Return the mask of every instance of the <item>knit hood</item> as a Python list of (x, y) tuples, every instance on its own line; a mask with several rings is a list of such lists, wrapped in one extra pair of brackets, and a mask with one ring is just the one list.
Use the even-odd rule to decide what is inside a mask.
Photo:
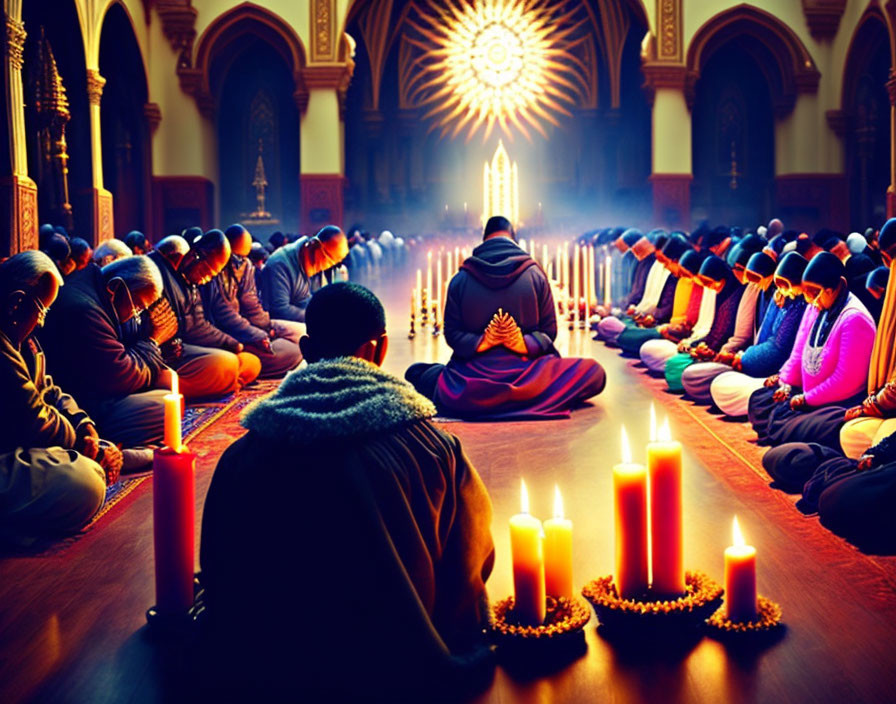
[(410, 384), (390, 374), (373, 364), (356, 357), (344, 357), (317, 362), (292, 372), (285, 378), (275, 393), (248, 406), (241, 418), (241, 425), (261, 436), (298, 445), (307, 445), (328, 439), (347, 438), (391, 431), (404, 424), (434, 417), (436, 410), (432, 402), (416, 392)]
[(495, 237), (485, 241), (474, 249), (471, 256), (464, 261), (461, 268), (486, 287), (492, 289), (503, 289), (512, 285), (521, 274), (529, 268), (538, 264), (511, 239), (504, 237)]

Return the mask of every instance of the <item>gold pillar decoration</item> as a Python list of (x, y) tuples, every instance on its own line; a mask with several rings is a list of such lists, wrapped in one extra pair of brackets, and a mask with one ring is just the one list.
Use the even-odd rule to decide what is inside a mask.
[(52, 216), (59, 219), (69, 230), (73, 228), (72, 208), (69, 197), (68, 172), (68, 164), (69, 158), (65, 136), (65, 127), (71, 116), (66, 91), (49, 42), (41, 28), (41, 35), (38, 45), (37, 53), (38, 72), (34, 87), (34, 105), (37, 117), (42, 169), (46, 169), (52, 186), (50, 198)]
[(101, 75), (97, 69), (87, 69), (87, 91), (89, 104), (92, 106), (100, 106), (103, 89), (106, 83), (106, 79)]
[(0, 256), (8, 256), (24, 250), (36, 248), (38, 223), (37, 208), (37, 190), (35, 184), (28, 175), (22, 72), (24, 47), (27, 33), (23, 24), (8, 6), (4, 19), (6, 27), (4, 81), (6, 105), (6, 115), (9, 156), (9, 175), (0, 179), (0, 220), (6, 228), (9, 238), (0, 237)]
[(338, 47), (336, 37), (336, 3), (332, 0), (313, 0), (309, 3), (311, 28), (310, 36), (311, 62), (330, 62), (335, 61)]

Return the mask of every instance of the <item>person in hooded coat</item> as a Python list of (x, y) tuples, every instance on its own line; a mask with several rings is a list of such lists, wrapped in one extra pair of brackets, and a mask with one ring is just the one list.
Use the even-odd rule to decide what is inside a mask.
[(434, 400), (441, 413), (466, 419), (494, 420), (550, 419), (568, 417), (571, 408), (602, 392), (606, 379), (605, 372), (595, 359), (561, 358), (553, 343), (557, 333), (555, 308), (549, 281), (540, 266), (518, 246), (510, 222), (497, 215), (486, 223), (484, 240), (464, 263), (449, 284), (444, 317), (444, 335), (454, 354), (447, 365), (418, 363), (410, 366), (405, 376), (420, 392)]
[(803, 294), (810, 305), (803, 316), (792, 353), (778, 375), (778, 387), (770, 397), (761, 390), (752, 394), (749, 405), (749, 418), (760, 439), (776, 445), (787, 442), (817, 439), (820, 428), (812, 411), (824, 406), (851, 405), (860, 399), (867, 385), (868, 369), (875, 340), (875, 324), (866, 308), (848, 289), (843, 265), (837, 257), (829, 252), (821, 252), (811, 260), (803, 275)]
[(207, 664), (209, 685), (231, 700), (235, 693), (264, 701), (429, 701), (452, 690), (487, 683), (495, 665), (484, 638), (488, 610), (485, 586), (495, 560), (490, 528), (492, 508), (485, 486), (455, 436), (431, 423), (436, 408), (407, 383), (381, 369), (388, 343), (383, 306), (369, 290), (346, 281), (324, 287), (314, 294), (306, 310), (307, 333), (300, 345), (308, 365), (287, 375), (277, 391), (246, 409), (241, 422), (248, 432), (225, 451), (216, 466), (205, 502), (199, 554), (208, 632), (199, 653)]
[[(806, 259), (794, 251), (784, 256), (774, 270), (773, 282), (776, 290), (767, 310), (755, 343), (732, 360), (731, 370), (725, 371), (714, 378), (710, 386), (710, 395), (715, 406), (729, 417), (746, 416), (750, 396), (755, 391), (763, 387), (769, 377), (777, 373), (790, 355), (805, 308), (805, 300), (801, 292), (802, 274), (807, 264)], [(757, 272), (765, 270), (766, 260), (758, 258), (755, 263)], [(765, 250), (753, 256), (771, 257)]]

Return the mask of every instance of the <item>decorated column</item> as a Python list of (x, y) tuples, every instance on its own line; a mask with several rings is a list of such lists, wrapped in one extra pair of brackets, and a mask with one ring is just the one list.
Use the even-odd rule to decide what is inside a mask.
[(92, 176), (92, 186), (89, 194), (76, 194), (82, 198), (87, 197), (91, 214), (92, 232), (88, 235), (93, 239), (92, 244), (115, 236), (113, 217), (113, 195), (104, 188), (102, 162), (102, 139), (100, 107), (103, 89), (106, 82), (97, 69), (87, 69), (87, 87), (89, 106)]
[(28, 177), (22, 75), (24, 45), (27, 33), (20, 19), (21, 2), (9, 2), (5, 16), (6, 36), (4, 62), (4, 79), (7, 132), (9, 142), (10, 166), (9, 175), (0, 180), (0, 212), (4, 228), (8, 233), (8, 237), (0, 238), (0, 258), (28, 249), (37, 248), (38, 242), (37, 188), (34, 182)]

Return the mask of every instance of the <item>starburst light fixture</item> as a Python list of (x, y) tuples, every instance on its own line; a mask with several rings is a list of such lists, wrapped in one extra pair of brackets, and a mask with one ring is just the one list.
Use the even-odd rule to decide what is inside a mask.
[(453, 138), (466, 129), (468, 140), (482, 127), (486, 140), (496, 125), (512, 140), (514, 127), (529, 140), (531, 128), (546, 136), (543, 123), (558, 124), (558, 115), (567, 115), (587, 86), (585, 66), (572, 52), (583, 22), (574, 18), (576, 12), (566, 0), (419, 0), (419, 16), (407, 21), (420, 37), (409, 37), (409, 41), (422, 51), (418, 72), (414, 75), (409, 93), (417, 103), (429, 108), (425, 116)]

